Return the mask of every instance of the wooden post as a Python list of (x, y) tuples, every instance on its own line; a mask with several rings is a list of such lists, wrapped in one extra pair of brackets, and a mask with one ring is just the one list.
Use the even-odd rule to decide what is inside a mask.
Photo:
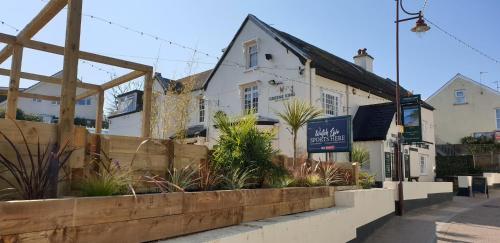
[(353, 164), (352, 162), (353, 178), (354, 184), (355, 186), (359, 186), (359, 181), (360, 167), (358, 162), (354, 162)]
[(59, 142), (61, 143), (68, 139), (71, 144), (72, 142), (74, 127), (75, 103), (77, 80), (78, 58), (80, 42), (81, 19), (82, 15), (82, 0), (69, 0), (68, 2), (66, 34), (62, 83), (59, 122)]
[(142, 129), (142, 137), (150, 137), (151, 135), (151, 115), (152, 97), (152, 93), (153, 79), (152, 72), (147, 72), (145, 76), (144, 84), (143, 103)]
[(96, 114), (95, 127), (95, 132), (96, 134), (100, 134), (102, 131), (103, 114), (104, 98), (104, 90), (100, 90), (98, 96), (97, 110)]
[(12, 51), (12, 59), (10, 76), (9, 91), (8, 89), (7, 101), (6, 118), (16, 119), (17, 103), (18, 103), (19, 89), (21, 69), (23, 51), (23, 47), (19, 45), (14, 45)]

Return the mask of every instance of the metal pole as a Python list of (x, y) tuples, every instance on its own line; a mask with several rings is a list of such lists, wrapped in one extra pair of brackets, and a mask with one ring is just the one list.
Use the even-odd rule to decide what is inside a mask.
[(396, 169), (397, 177), (399, 182), (398, 187), (398, 204), (396, 214), (402, 216), (404, 211), (403, 208), (403, 199), (404, 201), (403, 192), (403, 187), (402, 168), (400, 148), (401, 148), (401, 133), (400, 129), (401, 125), (400, 95), (399, 72), (399, 11), (399, 0), (396, 0), (396, 95), (395, 99), (396, 107), (396, 125), (398, 129), (398, 134), (396, 140), (395, 155), (395, 159), (396, 159), (395, 163), (397, 167)]

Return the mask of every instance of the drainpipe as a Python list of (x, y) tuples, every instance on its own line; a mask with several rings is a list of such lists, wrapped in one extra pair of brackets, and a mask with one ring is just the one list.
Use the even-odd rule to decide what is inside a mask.
[(311, 107), (313, 104), (312, 92), (313, 86), (313, 76), (311, 68), (311, 61), (312, 60), (308, 59), (306, 61), (305, 67), (306, 65), (306, 69), (308, 69), (309, 83), (309, 100)]

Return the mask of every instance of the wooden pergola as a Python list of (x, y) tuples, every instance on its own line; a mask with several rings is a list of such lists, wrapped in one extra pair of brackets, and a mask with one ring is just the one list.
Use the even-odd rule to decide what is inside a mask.
[[(12, 55), (11, 69), (0, 69), (0, 75), (10, 76), (9, 88), (7, 92), (7, 101), (6, 118), (15, 119), (18, 101), (18, 97), (34, 98), (48, 100), (60, 101), (59, 128), (59, 141), (64, 141), (73, 136), (74, 126), (75, 104), (78, 100), (98, 94), (98, 105), (96, 114), (95, 133), (101, 133), (102, 129), (104, 98), (104, 91), (142, 76), (144, 77), (143, 115), (142, 120), (142, 137), (150, 137), (150, 121), (153, 78), (153, 68), (150, 66), (79, 50), (81, 29), (82, 9), (82, 0), (50, 0), (38, 14), (16, 36), (0, 33), (0, 42), (8, 44), (0, 52), (0, 64)], [(25, 72), (21, 72), (23, 48), (28, 48), (64, 56), (62, 78), (58, 78)], [(77, 81), (78, 62), (80, 59), (133, 70), (131, 72), (100, 85), (81, 82)], [(39, 31), (55, 16), (67, 5), (66, 39), (63, 47), (30, 39)], [(20, 78), (61, 85), (61, 97), (19, 92)], [(76, 95), (77, 87), (87, 89), (84, 93)]]

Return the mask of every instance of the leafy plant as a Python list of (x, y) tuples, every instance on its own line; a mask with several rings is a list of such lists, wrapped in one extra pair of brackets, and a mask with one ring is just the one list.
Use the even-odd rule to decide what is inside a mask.
[(364, 189), (370, 189), (375, 184), (375, 180), (374, 176), (366, 172), (360, 172), (359, 177), (359, 182), (360, 186)]
[(275, 135), (274, 130), (264, 131), (260, 131), (256, 125), (256, 119), (253, 115), (249, 115), (235, 119), (230, 119), (225, 114), (220, 113), (215, 116), (215, 123), (220, 132), (218, 144), (214, 147), (214, 151), (212, 157), (213, 162), (216, 169), (227, 175), (237, 169), (248, 168), (252, 168), (252, 174), (258, 186), (262, 186), (266, 178), (275, 175), (283, 175), (287, 173), (284, 168), (273, 163), (272, 158), (276, 151), (272, 146), (272, 141)]
[(317, 170), (322, 179), (322, 185), (329, 186), (340, 183), (344, 180), (342, 180), (341, 170), (333, 163), (318, 163), (317, 166)]
[(273, 188), (282, 188), (291, 186), (295, 184), (295, 179), (292, 177), (288, 175), (285, 175), (281, 176), (275, 176), (271, 177), (266, 180), (266, 185)]
[(316, 171), (317, 167), (315, 166), (311, 166), (306, 163), (303, 163), (300, 167), (292, 169), (290, 173), (294, 179), (294, 181), (292, 185), (293, 186), (305, 187), (310, 186), (316, 182), (319, 178)]
[[(15, 158), (9, 155), (6, 150), (0, 151), (0, 164), (6, 169), (0, 172), (0, 180), (5, 182), (9, 187), (14, 189), (19, 193), (22, 198), (27, 200), (34, 199), (40, 199), (57, 196), (57, 183), (66, 177), (59, 178), (59, 171), (67, 172), (63, 169), (66, 164), (73, 151), (74, 150), (68, 148), (67, 142), (60, 146), (54, 143), (50, 143), (43, 148), (38, 136), (36, 151), (32, 151), (24, 133), (16, 121), (12, 120), (19, 133), (23, 143), (18, 145), (1, 130), (0, 135), (7, 143), (11, 150), (15, 154)], [(28, 156), (23, 156), (24, 146)], [(9, 179), (8, 174), (14, 179)]]
[(223, 180), (224, 179), (222, 174), (215, 167), (211, 161), (210, 159), (207, 163), (202, 163), (198, 171), (199, 175), (199, 184), (198, 188), (203, 191), (213, 190), (217, 188), (222, 184)]
[(253, 184), (255, 184), (250, 181), (254, 178), (253, 175), (254, 170), (252, 169), (244, 169), (236, 168), (228, 173), (228, 174), (224, 176), (224, 185), (225, 189), (229, 189), (230, 190), (247, 188), (253, 185)]
[(198, 185), (199, 177), (197, 177), (197, 171), (193, 169), (190, 165), (189, 165), (177, 170), (176, 168), (169, 170), (168, 169), (166, 179), (159, 176), (146, 176), (147, 182), (151, 183), (155, 185), (163, 192), (183, 192), (190, 189), (194, 189)]
[(284, 103), (284, 108), (283, 112), (277, 112), (277, 115), (282, 119), (290, 126), (293, 139), (293, 166), (295, 166), (297, 155), (297, 148), (296, 150), (297, 142), (297, 136), (298, 130), (302, 127), (309, 121), (320, 116), (322, 112), (321, 111), (305, 102), (295, 99)]
[(122, 169), (119, 162), (114, 160), (109, 159), (107, 156), (103, 155), (106, 160), (106, 162), (100, 159), (95, 158), (93, 162), (99, 169), (99, 171), (86, 178), (79, 184), (79, 188), (83, 196), (108, 196), (127, 193), (129, 188), (133, 192), (132, 182), (131, 171)]
[(363, 147), (355, 146), (352, 148), (351, 156), (351, 160), (354, 162), (358, 162), (360, 166), (360, 167), (364, 167), (368, 164), (370, 159), (369, 156), (369, 151)]

